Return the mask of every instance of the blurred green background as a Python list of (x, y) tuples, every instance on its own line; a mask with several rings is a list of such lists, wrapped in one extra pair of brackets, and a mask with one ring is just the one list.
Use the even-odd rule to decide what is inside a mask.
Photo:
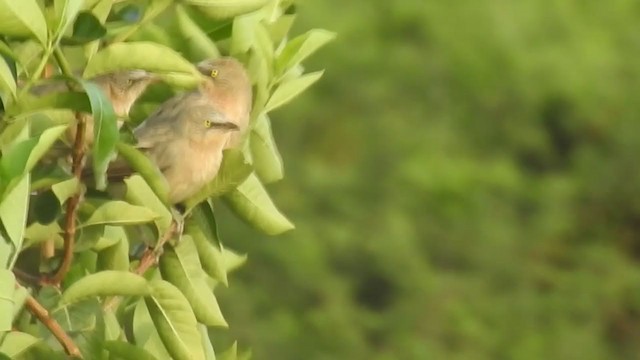
[(227, 246), (249, 253), (249, 262), (220, 293), (221, 306), (232, 328), (216, 337), (222, 343), (238, 338), (241, 347), (252, 347), (255, 359), (638, 359), (640, 355), (640, 103), (640, 3), (632, 0), (583, 1), (575, 0), (417, 0), (398, 2), (363, 0), (336, 2), (310, 0), (300, 2), (296, 34), (316, 26), (338, 32), (338, 39), (309, 60), (307, 70), (327, 69), (324, 78), (304, 95), (273, 115), (275, 135), (285, 162), (286, 180), (270, 187), (276, 201), (297, 225), (296, 230), (278, 238), (263, 237), (228, 215), (219, 223)]

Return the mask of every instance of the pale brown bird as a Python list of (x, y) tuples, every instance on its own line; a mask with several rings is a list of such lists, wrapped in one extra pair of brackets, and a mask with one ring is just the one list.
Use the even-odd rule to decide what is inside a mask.
[[(127, 118), (130, 110), (134, 103), (143, 93), (146, 89), (156, 78), (156, 77), (144, 70), (128, 70), (105, 74), (91, 79), (97, 83), (111, 101), (115, 114), (118, 119), (118, 128), (122, 127), (123, 119)], [(93, 143), (94, 123), (92, 115), (85, 115), (85, 145), (90, 147)], [(75, 139), (77, 126), (70, 126), (67, 131), (68, 138), (71, 142)]]
[(221, 58), (204, 60), (197, 64), (197, 68), (201, 73), (209, 78), (212, 86), (208, 86), (203, 90), (211, 102), (233, 122), (238, 127), (238, 131), (232, 134), (229, 142), (225, 148), (235, 148), (240, 146), (246, 133), (249, 123), (252, 104), (252, 90), (250, 77), (242, 64), (237, 60), (231, 57), (223, 57)]
[[(149, 85), (157, 79), (153, 74), (143, 70), (135, 69), (137, 70), (126, 70), (100, 75), (91, 79), (94, 82), (102, 89), (111, 102), (115, 113), (118, 118), (118, 126), (122, 126), (122, 119), (127, 118), (130, 110), (134, 103), (143, 93)], [(61, 81), (32, 88), (31, 93), (35, 95), (40, 95), (67, 90), (67, 85)], [(90, 147), (93, 143), (93, 130), (94, 124), (92, 115), (87, 114), (83, 114), (86, 123), (85, 132), (85, 144)], [(75, 138), (76, 130), (76, 126), (70, 126), (67, 131), (67, 139), (71, 144)]]
[(177, 95), (165, 102), (140, 125), (133, 131), (138, 146), (158, 167), (166, 178), (169, 189), (169, 199), (171, 203), (180, 203), (194, 194), (217, 175), (222, 159), (222, 151), (227, 148), (238, 145), (242, 138), (242, 133), (247, 129), (251, 107), (251, 87), (249, 78), (244, 68), (237, 60), (230, 58), (221, 58), (202, 62), (197, 66), (202, 73), (208, 77), (196, 90)]

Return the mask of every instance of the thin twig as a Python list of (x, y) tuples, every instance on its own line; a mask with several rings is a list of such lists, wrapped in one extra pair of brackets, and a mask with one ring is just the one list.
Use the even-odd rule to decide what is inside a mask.
[[(45, 282), (58, 287), (69, 270), (72, 263), (76, 229), (77, 211), (82, 195), (82, 190), (78, 190), (68, 201), (66, 205), (64, 235), (63, 256), (61, 264), (53, 277)], [(79, 112), (75, 112), (76, 123), (77, 121), (72, 156), (72, 171), (75, 178), (80, 182), (82, 177), (82, 172), (84, 164), (85, 146), (86, 116)], [(54, 58), (63, 73), (68, 76), (73, 76), (71, 69), (60, 48), (56, 47), (53, 51)]]
[[(137, 267), (133, 272), (138, 275), (142, 275), (150, 268), (156, 265), (163, 250), (164, 244), (174, 236), (178, 230), (178, 226), (175, 220), (174, 220), (171, 225), (158, 241), (154, 248), (149, 247), (145, 250)], [(113, 296), (105, 301), (103, 308), (105, 311), (109, 311), (115, 308), (117, 308), (121, 300), (120, 296)]]
[(79, 349), (73, 341), (60, 325), (50, 316), (48, 311), (34, 298), (32, 296), (28, 296), (25, 303), (26, 306), (31, 313), (38, 318), (38, 319), (54, 336), (62, 346), (67, 354), (73, 357), (81, 359), (83, 358)]
[[(73, 257), (73, 252), (75, 239), (77, 210), (82, 196), (82, 191), (80, 190), (70, 198), (66, 205), (64, 236), (63, 255), (62, 262), (60, 266), (53, 277), (44, 281), (46, 283), (58, 286), (64, 278), (70, 268)], [(85, 149), (85, 138), (86, 118), (81, 114), (76, 112), (77, 125), (73, 150), (72, 172), (75, 178), (81, 181)]]

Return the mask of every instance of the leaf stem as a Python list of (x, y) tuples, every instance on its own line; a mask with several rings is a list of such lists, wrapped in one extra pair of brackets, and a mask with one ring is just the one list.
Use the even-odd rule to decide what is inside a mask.
[(69, 77), (73, 77), (74, 75), (69, 64), (64, 55), (60, 47), (56, 47), (53, 52), (53, 55), (59, 67), (63, 74)]
[(83, 358), (79, 349), (73, 341), (60, 325), (52, 318), (47, 310), (32, 296), (28, 296), (25, 303), (27, 308), (54, 336), (62, 346), (67, 354), (73, 357), (81, 359)]

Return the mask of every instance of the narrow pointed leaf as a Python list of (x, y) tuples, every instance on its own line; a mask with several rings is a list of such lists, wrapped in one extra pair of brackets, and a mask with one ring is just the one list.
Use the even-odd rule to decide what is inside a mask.
[(108, 270), (129, 271), (129, 243), (125, 234), (123, 234), (115, 244), (102, 250), (98, 253), (97, 268), (99, 271)]
[(206, 216), (213, 216), (213, 214), (205, 210), (205, 207), (209, 207), (208, 203), (204, 202), (192, 210), (191, 216), (186, 226), (186, 232), (191, 236), (196, 247), (203, 270), (211, 277), (221, 282), (226, 286), (228, 285), (226, 267), (221, 248), (218, 242), (217, 233), (217, 229), (210, 229), (207, 223), (211, 220), (215, 223), (215, 219), (207, 219)]
[(154, 281), (150, 283), (151, 289), (151, 295), (144, 298), (154, 324), (167, 350), (175, 360), (205, 360), (204, 352), (197, 329), (197, 321), (188, 301), (178, 288), (166, 281)]
[(250, 146), (256, 173), (264, 184), (281, 180), (284, 176), (284, 171), (282, 158), (278, 150), (272, 133), (270, 120), (266, 115), (262, 115), (257, 121), (250, 134)]
[(168, 353), (158, 333), (152, 320), (144, 299), (140, 299), (135, 306), (133, 320), (133, 333), (136, 345), (144, 349), (159, 359), (170, 359), (171, 357)]
[(12, 188), (4, 198), (0, 204), (0, 218), (9, 238), (14, 245), (16, 249), (20, 249), (22, 245), (28, 209), (29, 199), (29, 183), (30, 175), (28, 172), (19, 180), (16, 186)]
[(140, 175), (134, 175), (124, 180), (127, 187), (126, 199), (130, 202), (135, 205), (143, 206), (155, 212), (159, 216), (155, 221), (158, 227), (159, 233), (165, 233), (170, 226), (172, 221), (172, 215), (169, 209), (166, 207)]
[(84, 0), (54, 0), (54, 7), (56, 15), (54, 26), (55, 29), (53, 33), (56, 38), (62, 37), (69, 27), (74, 21), (84, 2)]
[(54, 92), (36, 96), (25, 96), (18, 104), (13, 111), (13, 113), (19, 113), (24, 115), (39, 112), (46, 110), (63, 109), (67, 109), (87, 113), (91, 113), (91, 104), (86, 94), (81, 92)]
[(192, 56), (197, 56), (198, 59), (213, 58), (219, 57), (220, 53), (214, 42), (209, 37), (192, 19), (185, 8), (180, 5), (176, 7), (176, 19), (178, 27), (189, 49)]
[(175, 73), (192, 78), (194, 85), (200, 81), (200, 74), (194, 65), (172, 49), (166, 46), (155, 43), (147, 42), (128, 42), (126, 43), (116, 43), (109, 46), (100, 51), (93, 56), (87, 65), (84, 72), (84, 77), (92, 77), (97, 75), (120, 70), (131, 69), (141, 69), (158, 73)]
[(61, 304), (71, 304), (90, 297), (101, 296), (147, 296), (150, 292), (147, 280), (142, 276), (126, 271), (119, 271), (107, 270), (88, 275), (75, 282), (62, 294)]
[(138, 172), (150, 187), (161, 202), (165, 205), (169, 203), (168, 196), (169, 189), (165, 178), (155, 164), (146, 156), (141, 152), (132, 146), (124, 143), (118, 143), (117, 148), (120, 156), (126, 160), (134, 170)]
[(77, 192), (79, 188), (79, 183), (78, 179), (74, 177), (68, 180), (63, 181), (53, 185), (51, 189), (55, 195), (58, 200), (60, 205), (61, 205), (69, 198)]
[(198, 9), (202, 12), (213, 18), (219, 19), (235, 17), (239, 15), (248, 13), (257, 10), (266, 4), (271, 0), (237, 0), (233, 1), (225, 0), (185, 0), (184, 2), (188, 4), (198, 6)]
[(57, 126), (45, 130), (41, 135), (25, 140), (14, 145), (5, 153), (0, 161), (0, 166), (2, 172), (8, 180), (21, 175), (26, 172), (30, 171), (37, 162), (50, 148), (58, 138), (65, 130), (67, 126)]
[(39, 41), (43, 45), (47, 43), (47, 25), (43, 13), (35, 0), (0, 0), (0, 34), (16, 36), (24, 36), (33, 37)]
[(157, 358), (142, 348), (132, 344), (122, 341), (106, 341), (103, 345), (106, 350), (113, 356), (117, 356), (119, 358), (127, 360), (157, 360)]
[(14, 99), (16, 95), (16, 83), (11, 70), (5, 59), (0, 58), (0, 89), (4, 92), (8, 92)]
[(281, 83), (271, 96), (265, 107), (265, 112), (269, 112), (289, 102), (290, 101), (320, 79), (324, 72), (325, 71), (319, 71), (317, 72), (309, 73), (292, 80)]
[(4, 269), (0, 269), (0, 313), (5, 315), (0, 318), (0, 332), (9, 331), (11, 328), (13, 318), (9, 314), (14, 314), (14, 303), (13, 298), (16, 287), (16, 282), (15, 277), (12, 271)]
[(90, 218), (86, 222), (82, 224), (82, 227), (99, 224), (114, 224), (119, 225), (138, 224), (150, 222), (156, 219), (158, 216), (155, 212), (145, 207), (132, 205), (123, 201), (110, 201), (102, 205), (94, 211)]
[(254, 173), (247, 178), (247, 180), (230, 193), (225, 196), (224, 199), (234, 212), (241, 218), (251, 225), (269, 235), (275, 235), (293, 229), (294, 225), (279, 211), (270, 198), (265, 188)]
[(216, 298), (207, 285), (206, 280), (206, 276), (203, 270), (198, 257), (198, 252), (191, 236), (187, 235), (182, 237), (179, 245), (174, 248), (167, 249), (160, 260), (160, 268), (163, 278), (177, 287), (185, 296), (189, 302), (198, 321), (209, 326), (228, 326), (221, 312)]
[(97, 189), (102, 190), (106, 187), (106, 178), (105, 174), (109, 162), (115, 155), (115, 149), (119, 136), (116, 116), (112, 104), (98, 85), (92, 82), (83, 80), (79, 80), (89, 98), (91, 106), (93, 118), (93, 132), (94, 143), (92, 149), (92, 163)]
[(19, 358), (22, 354), (26, 353), (29, 349), (40, 342), (41, 340), (33, 336), (33, 335), (22, 332), (15, 331), (11, 331), (5, 335), (0, 343), (0, 354), (3, 354), (7, 356), (11, 359), (15, 359)]
[(276, 63), (276, 69), (279, 74), (281, 74), (292, 68), (300, 63), (313, 53), (336, 37), (336, 33), (321, 29), (314, 29), (289, 41), (286, 46), (278, 57)]

